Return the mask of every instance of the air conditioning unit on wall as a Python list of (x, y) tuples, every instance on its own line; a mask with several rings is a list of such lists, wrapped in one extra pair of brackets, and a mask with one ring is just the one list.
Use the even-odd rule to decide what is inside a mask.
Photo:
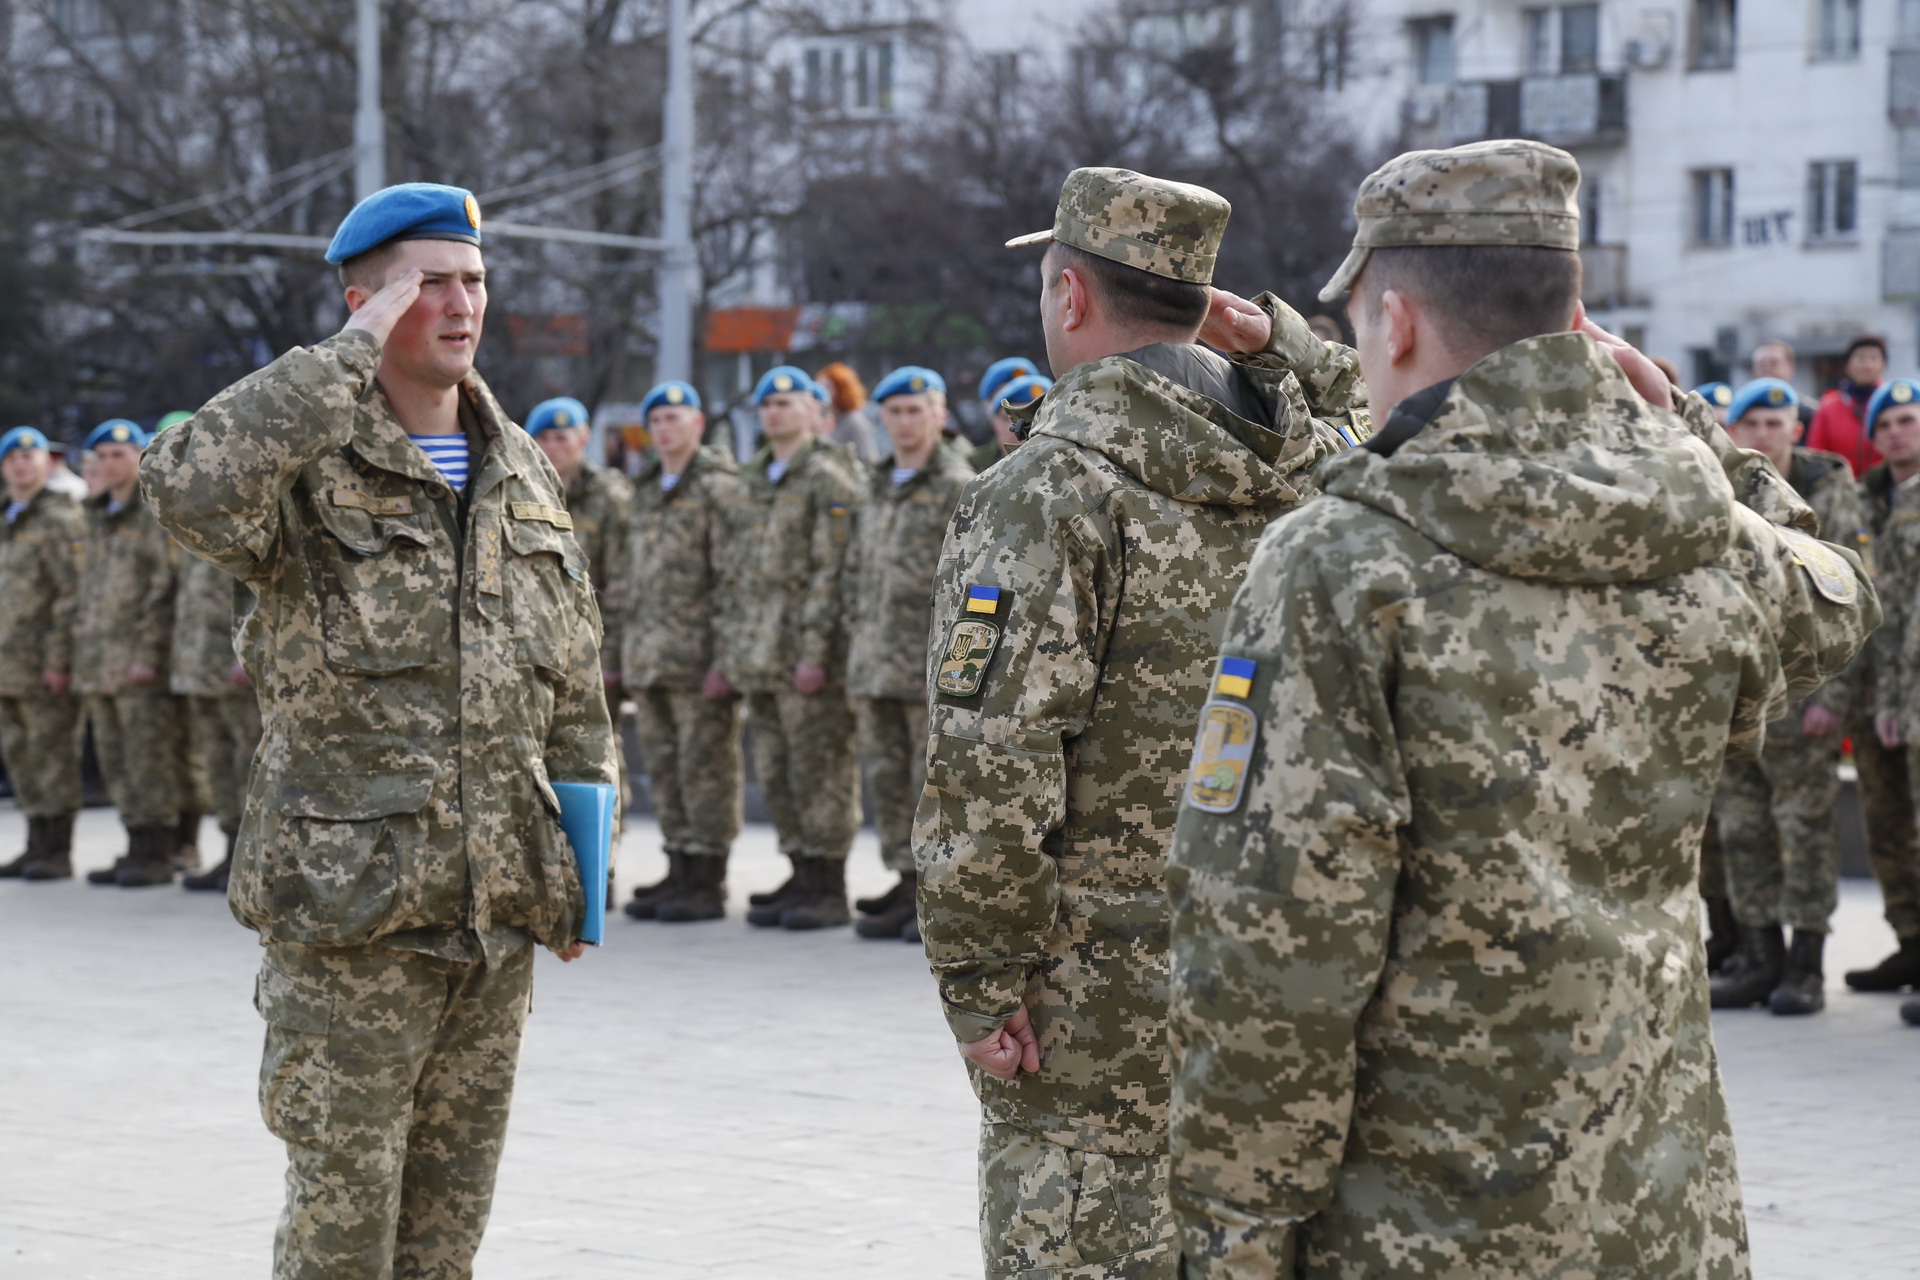
[(1626, 65), (1637, 70), (1648, 71), (1660, 69), (1670, 61), (1674, 53), (1676, 19), (1672, 11), (1654, 10), (1643, 10), (1632, 34), (1624, 44), (1623, 55)]

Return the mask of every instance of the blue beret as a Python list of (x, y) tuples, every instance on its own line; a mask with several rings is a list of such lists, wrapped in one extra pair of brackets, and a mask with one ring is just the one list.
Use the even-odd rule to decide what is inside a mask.
[(326, 252), (325, 260), (334, 266), (392, 241), (429, 239), (455, 241), (480, 246), (481, 213), (476, 198), (464, 188), (430, 183), (404, 183), (379, 190), (357, 204), (341, 223)]
[(685, 406), (697, 409), (702, 409), (701, 397), (693, 386), (683, 381), (668, 381), (655, 386), (645, 397), (641, 406), (643, 419), (655, 408), (663, 406)]
[(804, 371), (792, 365), (783, 365), (771, 369), (761, 377), (752, 394), (752, 403), (757, 407), (773, 394), (792, 392), (813, 393), (813, 379)]
[(987, 368), (980, 380), (978, 390), (979, 400), (989, 403), (996, 401), (996, 393), (1014, 379), (1038, 374), (1039, 370), (1031, 361), (1020, 357), (1008, 357), (996, 361)]
[(1727, 414), (1727, 422), (1736, 422), (1755, 407), (1778, 408), (1796, 407), (1799, 402), (1797, 394), (1791, 385), (1777, 378), (1759, 378), (1744, 384), (1734, 395)]
[(582, 401), (569, 397), (558, 397), (541, 402), (529, 414), (524, 427), (529, 436), (536, 436), (548, 429), (561, 429), (590, 425), (590, 416)]
[(104, 421), (94, 428), (85, 438), (82, 446), (84, 450), (91, 450), (104, 443), (128, 444), (140, 449), (147, 447), (149, 440), (148, 434), (134, 422), (123, 418), (115, 418)]
[(1702, 384), (1694, 389), (1714, 407), (1724, 408), (1731, 404), (1733, 397), (1733, 390), (1727, 383), (1716, 381)]
[(15, 449), (49, 449), (49, 443), (45, 435), (31, 426), (18, 426), (7, 431), (4, 435), (0, 435), (0, 460)]
[(946, 390), (944, 379), (936, 372), (925, 367), (908, 365), (898, 368), (883, 377), (874, 389), (871, 398), (876, 403), (880, 403), (893, 396), (905, 394), (917, 394), (936, 391), (944, 394)]
[[(1873, 435), (1879, 415), (1888, 407), (1909, 405), (1920, 401), (1920, 382), (1902, 378), (1888, 381), (1878, 388), (1869, 400), (1865, 417), (1865, 432), (1870, 439)], [(5, 446), (0, 442), (0, 454), (4, 453)]]
[(1003, 403), (1015, 408), (1023, 408), (1038, 400), (1053, 384), (1051, 379), (1037, 375), (1017, 377), (1006, 384), (996, 398), (995, 410)]

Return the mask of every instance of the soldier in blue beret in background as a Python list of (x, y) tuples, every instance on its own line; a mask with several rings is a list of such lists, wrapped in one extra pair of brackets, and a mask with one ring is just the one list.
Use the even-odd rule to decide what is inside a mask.
[(290, 1166), (273, 1259), (275, 1277), (470, 1276), (491, 1203), (530, 995), (535, 943), (576, 958), (586, 901), (550, 781), (615, 783), (615, 756), (603, 685), (598, 612), (560, 478), (540, 449), (508, 418), (473, 367), (488, 302), (478, 202), (459, 187), (414, 182), (374, 193), (346, 216), (329, 248), (350, 314), (340, 334), (289, 352), (225, 391), (158, 440), (142, 466), (145, 490), (162, 522), (191, 550), (241, 578), (260, 597), (237, 647), (261, 700), (264, 729), (231, 870), (229, 904), (265, 944), (255, 1003), (267, 1024), (260, 1101), (267, 1128), (286, 1143)]
[(1021, 443), (1008, 409), (1018, 410), (1027, 408), (1040, 399), (1053, 385), (1053, 380), (1037, 373), (1015, 377), (998, 388), (988, 406), (993, 437), (971, 451), (969, 461), (976, 471), (983, 471), (1013, 451)]
[(1705, 399), (1718, 423), (1725, 427), (1728, 420), (1727, 410), (1733, 401), (1734, 393), (1733, 388), (1724, 382), (1715, 381), (1702, 384), (1695, 389), (1695, 393), (1700, 395)]
[(1022, 379), (1041, 376), (1040, 371), (1033, 362), (1023, 357), (1008, 357), (995, 361), (982, 375), (978, 387), (978, 398), (987, 413), (992, 434), (969, 452), (968, 461), (976, 472), (983, 471), (1015, 448), (1019, 442), (1001, 405), (1006, 389)]

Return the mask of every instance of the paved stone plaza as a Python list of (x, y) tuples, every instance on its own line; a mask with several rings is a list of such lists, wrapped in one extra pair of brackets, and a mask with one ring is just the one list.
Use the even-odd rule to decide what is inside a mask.
[[(479, 1274), (492, 1280), (717, 1277), (763, 1280), (979, 1277), (971, 1185), (975, 1108), (917, 948), (854, 939), (846, 929), (808, 936), (749, 930), (738, 919), (745, 892), (777, 883), (783, 868), (766, 827), (750, 827), (736, 859), (733, 920), (673, 927), (612, 921), (609, 946), (568, 967), (543, 956), (508, 1150)], [(280, 1190), (281, 1148), (261, 1127), (253, 1095), (262, 1028), (249, 1003), (258, 950), (216, 897), (170, 889), (98, 889), (76, 882), (42, 887), (0, 881), (0, 1276), (22, 1280), (136, 1277), (231, 1280), (264, 1276)], [(1795, 1022), (1756, 1013), (1721, 1016), (1717, 1028), (1735, 1118), (1760, 1280), (1872, 1280), (1920, 1275), (1919, 1031), (1899, 1026), (1895, 998), (1846, 994), (1836, 975), (1891, 946), (1871, 884), (1845, 883), (1825, 1015)], [(111, 811), (92, 810), (81, 819), (81, 870), (108, 862), (120, 833)], [(657, 830), (641, 822), (627, 836), (623, 886), (657, 874)], [(865, 832), (849, 877), (858, 893), (887, 883)], [(0, 810), (0, 854), (16, 850), (24, 825), (12, 809)]]

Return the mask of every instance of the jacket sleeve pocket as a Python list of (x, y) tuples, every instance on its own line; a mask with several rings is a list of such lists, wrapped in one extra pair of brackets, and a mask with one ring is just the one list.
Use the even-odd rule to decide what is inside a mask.
[(260, 1074), (259, 1104), (267, 1130), (288, 1143), (325, 1150), (331, 1146), (332, 1065), (328, 1044), (333, 1002), (326, 992), (290, 977), (267, 962), (257, 978), (255, 1004), (268, 1026)]

